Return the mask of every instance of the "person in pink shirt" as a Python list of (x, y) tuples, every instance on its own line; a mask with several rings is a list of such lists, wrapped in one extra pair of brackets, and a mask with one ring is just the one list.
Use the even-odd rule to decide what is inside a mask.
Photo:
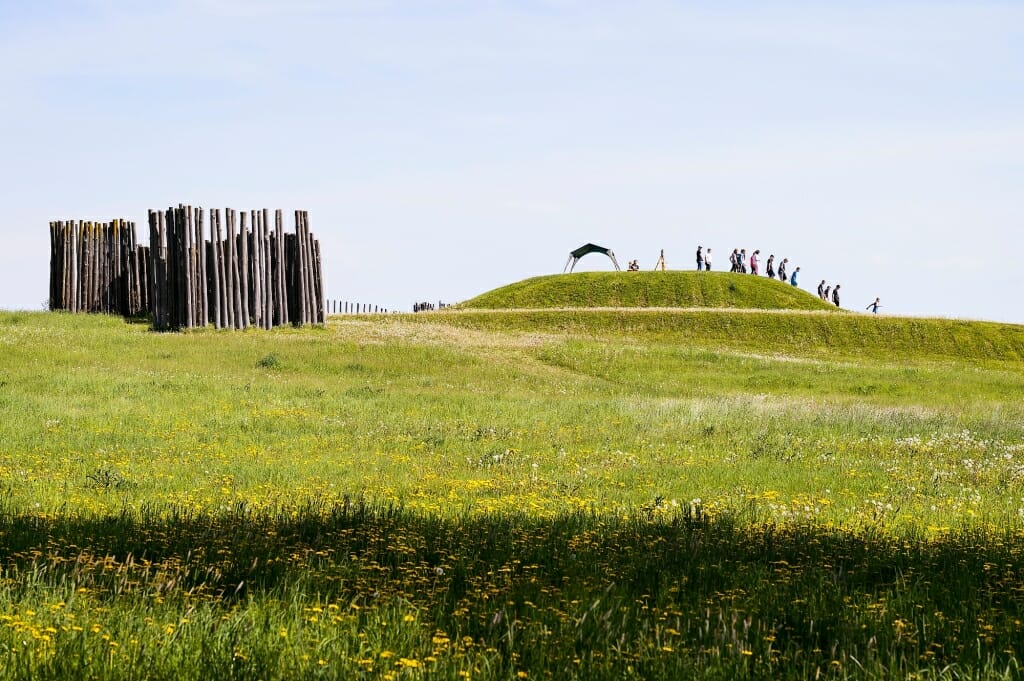
[(760, 261), (759, 256), (760, 250), (755, 250), (751, 256), (750, 261), (751, 273), (755, 276), (759, 274), (759, 267)]

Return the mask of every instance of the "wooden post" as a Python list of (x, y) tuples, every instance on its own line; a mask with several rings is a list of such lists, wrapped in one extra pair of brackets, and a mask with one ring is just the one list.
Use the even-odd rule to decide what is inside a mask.
[(280, 318), (275, 318), (275, 322), (280, 325), (285, 325), (289, 323), (288, 300), (286, 282), (285, 243), (283, 225), (283, 214), (281, 209), (276, 209), (275, 214), (275, 225), (277, 257), (277, 264), (276, 283), (278, 290), (278, 301)]
[(168, 276), (170, 282), (169, 286), (170, 294), (167, 300), (167, 329), (177, 329), (178, 325), (183, 289), (179, 274), (180, 256), (180, 249), (179, 240), (180, 234), (176, 224), (176, 213), (172, 206), (165, 211), (165, 225), (167, 245), (167, 253), (166, 264)]
[(240, 290), (239, 289), (240, 309), (238, 328), (245, 329), (249, 324), (249, 280), (248, 273), (249, 259), (247, 217), (246, 211), (242, 210), (240, 214), (240, 227), (238, 239), (239, 243), (239, 258), (238, 267)]
[(222, 239), (221, 209), (213, 209), (211, 213), (211, 228), (215, 225), (214, 252), (216, 261), (214, 274), (217, 297), (216, 311), (217, 315), (217, 328), (224, 328), (228, 325), (227, 296), (225, 273), (225, 262), (224, 243)]
[(197, 289), (198, 293), (197, 300), (198, 323), (202, 326), (207, 326), (209, 322), (209, 300), (207, 267), (208, 261), (206, 243), (204, 233), (204, 218), (205, 210), (200, 207), (196, 207), (194, 216), (197, 272)]
[(252, 210), (250, 214), (252, 233), (250, 257), (252, 261), (251, 268), (252, 310), (252, 322), (255, 327), (262, 328), (262, 305), (260, 277), (261, 273), (260, 264), (260, 211)]
[(261, 265), (263, 269), (263, 329), (270, 329), (273, 325), (273, 294), (271, 293), (270, 274), (270, 212), (264, 207), (263, 217), (260, 221), (260, 237), (263, 243), (262, 248), (262, 258)]
[(186, 328), (194, 328), (195, 298), (193, 280), (194, 271), (192, 257), (192, 240), (193, 234), (192, 211), (190, 206), (179, 205), (178, 214), (178, 228), (181, 233), (180, 241), (182, 248), (180, 253), (182, 281), (183, 287), (183, 307), (178, 323)]
[(294, 226), (295, 232), (293, 241), (294, 247), (294, 254), (288, 258), (292, 274), (292, 285), (296, 294), (297, 302), (295, 309), (296, 317), (292, 322), (297, 325), (304, 325), (307, 321), (307, 297), (305, 289), (305, 279), (303, 271), (304, 261), (301, 222), (301, 212), (297, 210), (294, 213)]
[(325, 324), (326, 320), (324, 300), (322, 269), (322, 265), (319, 241), (314, 239), (312, 243), (314, 282), (314, 289), (316, 304), (315, 308), (316, 316), (315, 323), (320, 324)]
[(159, 261), (161, 249), (159, 222), (159, 215), (157, 211), (150, 210), (148, 216), (150, 229), (149, 272), (149, 296), (152, 314), (152, 325), (156, 330), (162, 327), (162, 304)]
[(57, 239), (57, 231), (55, 223), (52, 220), (49, 225), (50, 231), (50, 275), (49, 286), (48, 309), (52, 311), (57, 309), (56, 281), (57, 275), (57, 254), (58, 250), (56, 245)]

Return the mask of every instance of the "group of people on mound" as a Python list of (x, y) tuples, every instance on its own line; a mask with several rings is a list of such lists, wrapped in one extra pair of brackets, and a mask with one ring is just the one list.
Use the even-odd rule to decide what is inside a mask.
[[(761, 264), (760, 250), (754, 250), (748, 260), (746, 249), (734, 249), (729, 257), (730, 267), (730, 272), (739, 273), (749, 273), (759, 276)], [(765, 275), (771, 278), (777, 278), (784, 282), (788, 281), (792, 286), (798, 286), (800, 267), (796, 267), (790, 274), (788, 270), (789, 260), (784, 257), (779, 263), (776, 271), (776, 259), (774, 254), (771, 254), (765, 264)], [(712, 249), (708, 248), (705, 252), (702, 246), (698, 246), (696, 254), (697, 270), (711, 271), (712, 263)]]
[[(729, 258), (731, 273), (751, 273), (759, 276), (761, 263), (760, 250), (754, 250), (748, 259), (745, 249), (734, 249)], [(777, 278), (784, 282), (788, 281), (792, 286), (798, 286), (800, 267), (796, 267), (789, 275), (787, 266), (789, 262), (788, 258), (783, 258), (776, 269), (776, 259), (773, 253), (768, 258), (765, 264), (765, 275), (770, 278)], [(817, 291), (819, 298), (827, 302), (831, 302), (838, 307), (840, 306), (840, 283), (833, 286), (828, 285), (826, 281), (822, 279)], [(712, 266), (712, 248), (704, 250), (702, 246), (698, 246), (696, 253), (696, 270), (710, 271)], [(868, 305), (867, 309), (877, 314), (881, 306), (880, 298), (876, 298), (874, 302)]]
[(827, 302), (832, 301), (837, 307), (840, 306), (840, 294), (839, 292), (841, 285), (837, 283), (834, 287), (827, 285), (826, 280), (823, 279), (817, 288), (818, 297)]

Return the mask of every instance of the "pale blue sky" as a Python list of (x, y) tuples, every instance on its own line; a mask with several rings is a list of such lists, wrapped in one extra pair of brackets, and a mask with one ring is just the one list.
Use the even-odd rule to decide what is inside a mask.
[[(860, 310), (879, 295), (888, 313), (982, 318), (1024, 323), (1024, 73), (1024, 2), (614, 2), (563, 0), (516, 2), (258, 1), (0, 2), (0, 118), (4, 162), (0, 166), (0, 308), (41, 309), (47, 293), (49, 219), (145, 218), (146, 209), (184, 202), (210, 207), (306, 209), (324, 248), (327, 296), (406, 309), (419, 299), (454, 301), (533, 275), (560, 272), (570, 249), (592, 240), (649, 269), (663, 247), (671, 267), (691, 267), (696, 244), (713, 247), (720, 270), (733, 246), (785, 256), (802, 268), (802, 286), (812, 291), (820, 279), (842, 283), (844, 306)], [(580, 267), (603, 270), (606, 262), (591, 256)]]

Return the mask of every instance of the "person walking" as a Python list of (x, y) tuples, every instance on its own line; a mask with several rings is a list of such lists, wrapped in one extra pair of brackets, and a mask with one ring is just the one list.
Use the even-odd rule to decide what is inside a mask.
[(866, 309), (870, 309), (874, 314), (878, 314), (878, 310), (881, 306), (879, 297), (876, 297), (875, 301), (868, 305)]
[(705, 271), (710, 271), (712, 264), (712, 249), (709, 247), (706, 252), (704, 260), (705, 267)]
[(840, 289), (840, 285), (836, 284), (832, 292), (832, 302), (838, 307), (840, 307), (840, 295), (839, 291)]
[(730, 272), (737, 272), (737, 267), (738, 249), (734, 249), (732, 253), (731, 253), (729, 257), (730, 267)]
[(831, 286), (826, 286), (823, 292), (822, 299), (824, 301), (828, 302), (830, 297), (831, 290)]
[(740, 272), (746, 274), (747, 272), (747, 261), (746, 252), (745, 248), (740, 251), (738, 262), (740, 268)]
[(772, 253), (768, 259), (766, 265), (766, 276), (773, 279), (775, 277), (774, 262), (775, 257)]
[(784, 258), (779, 266), (778, 275), (779, 280), (785, 282), (787, 281), (787, 275), (786, 266), (788, 262), (788, 258)]
[(702, 246), (699, 245), (696, 252), (696, 267), (697, 271), (702, 271), (704, 262), (704, 257), (702, 251)]
[(799, 286), (798, 285), (798, 276), (800, 271), (800, 267), (796, 267), (790, 279), (790, 284), (795, 287)]
[(756, 276), (759, 274), (759, 268), (760, 262), (758, 257), (760, 252), (759, 250), (755, 250), (751, 256), (750, 261), (751, 273)]
[(825, 290), (826, 281), (822, 280), (820, 284), (818, 285), (817, 290), (818, 296), (823, 300), (825, 299), (824, 288)]

